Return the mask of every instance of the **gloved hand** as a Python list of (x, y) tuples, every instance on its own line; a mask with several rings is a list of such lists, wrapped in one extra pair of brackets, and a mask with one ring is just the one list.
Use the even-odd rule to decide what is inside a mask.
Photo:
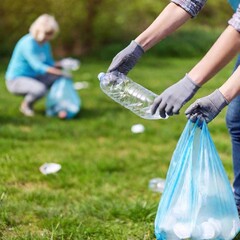
[(200, 87), (193, 82), (190, 77), (186, 74), (185, 77), (180, 80), (180, 81), (173, 85), (168, 88), (154, 100), (151, 110), (152, 114), (153, 114), (157, 113), (156, 112), (158, 108), (159, 114), (162, 118), (165, 118), (168, 114), (168, 116), (172, 116), (174, 114), (178, 114), (180, 109), (185, 103), (191, 99)]
[(115, 56), (112, 61), (108, 69), (108, 72), (117, 71), (122, 73), (125, 75), (127, 75), (130, 70), (134, 67), (140, 57), (143, 55), (144, 51), (142, 47), (137, 43), (134, 41), (132, 41), (129, 45)]
[(217, 89), (211, 94), (205, 97), (201, 98), (197, 100), (191, 105), (187, 109), (185, 112), (187, 118), (194, 122), (196, 122), (198, 118), (200, 122), (204, 121), (205, 119), (206, 123), (208, 123), (215, 118), (228, 103), (228, 102), (220, 91)]

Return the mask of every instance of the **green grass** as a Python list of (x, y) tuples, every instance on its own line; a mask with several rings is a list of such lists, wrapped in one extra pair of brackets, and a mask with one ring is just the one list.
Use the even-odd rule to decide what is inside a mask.
[[(4, 66), (1, 66), (0, 125), (0, 177), (0, 239), (6, 240), (15, 239), (66, 239), (129, 240), (142, 239), (147, 240), (154, 239), (154, 222), (160, 195), (152, 192), (148, 188), (148, 183), (151, 178), (158, 177), (165, 178), (171, 157), (178, 140), (187, 121), (183, 113), (189, 103), (182, 109), (180, 115), (165, 120), (151, 121), (141, 119), (111, 100), (100, 90), (98, 81), (96, 77), (99, 72), (106, 70), (109, 61), (88, 58), (82, 59), (82, 66), (79, 71), (74, 74), (74, 81), (85, 81), (89, 82), (89, 88), (78, 91), (82, 100), (82, 108), (80, 114), (73, 120), (66, 121), (44, 117), (44, 99), (36, 104), (36, 116), (32, 118), (25, 118), (18, 110), (21, 98), (8, 93), (4, 84)], [(130, 74), (131, 78), (155, 92), (159, 93), (183, 76), (199, 60), (193, 58), (189, 59), (152, 57), (146, 56)], [(232, 181), (231, 146), (224, 119), (225, 110), (209, 126), (211, 134), (229, 177)], [(194, 99), (209, 94), (223, 82), (231, 72), (233, 64), (229, 64), (213, 81), (202, 88)], [(40, 173), (39, 168), (44, 162), (54, 162), (62, 165), (61, 171), (54, 175), (45, 176)], [(135, 135), (130, 131), (132, 124), (142, 123), (146, 129), (144, 133)]]
[[(215, 28), (203, 26), (196, 26), (194, 22), (189, 22), (190, 25), (185, 26), (178, 31), (169, 36), (161, 41), (161, 43), (154, 46), (148, 54), (151, 54), (152, 56), (167, 57), (199, 57), (203, 56), (206, 52), (213, 44), (222, 32), (222, 27)], [(124, 42), (111, 43), (107, 42), (101, 46), (97, 45), (93, 50), (92, 48), (91, 54), (105, 60), (110, 59), (118, 52), (128, 45), (130, 40), (129, 39)], [(194, 28), (192, 25), (190, 24), (194, 24)]]

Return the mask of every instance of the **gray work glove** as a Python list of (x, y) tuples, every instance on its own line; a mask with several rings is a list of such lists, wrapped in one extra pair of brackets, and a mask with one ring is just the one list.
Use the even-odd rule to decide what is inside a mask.
[(206, 121), (206, 123), (208, 123), (216, 117), (227, 104), (228, 106), (228, 102), (219, 90), (217, 89), (211, 94), (205, 97), (201, 98), (197, 100), (186, 109), (185, 113), (187, 117), (187, 118), (194, 122), (196, 122), (198, 118), (200, 122)]
[(108, 72), (117, 71), (122, 73), (125, 75), (127, 75), (130, 70), (134, 67), (140, 57), (143, 55), (144, 51), (142, 47), (137, 43), (134, 41), (132, 41), (129, 45), (115, 56), (112, 61), (108, 69)]
[(168, 116), (172, 116), (174, 114), (178, 114), (180, 109), (185, 103), (191, 99), (200, 87), (193, 82), (190, 77), (186, 74), (184, 78), (183, 78), (175, 84), (171, 86), (168, 88), (154, 100), (151, 110), (152, 114), (155, 114), (158, 108), (159, 114), (162, 118), (165, 118), (168, 114)]

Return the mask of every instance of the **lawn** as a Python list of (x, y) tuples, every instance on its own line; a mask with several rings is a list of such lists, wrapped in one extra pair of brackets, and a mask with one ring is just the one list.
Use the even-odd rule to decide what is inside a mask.
[[(81, 59), (82, 66), (74, 75), (74, 81), (85, 81), (89, 83), (89, 87), (78, 91), (82, 101), (82, 108), (79, 115), (75, 119), (66, 121), (44, 116), (45, 98), (36, 104), (36, 116), (32, 118), (25, 118), (18, 110), (21, 98), (8, 93), (4, 84), (4, 71), (6, 64), (0, 66), (0, 75), (2, 80), (0, 84), (1, 93), (0, 98), (0, 144), (1, 148), (0, 159), (0, 182), (0, 239), (6, 240), (19, 239), (60, 239), (133, 240), (142, 239), (147, 240), (154, 239), (154, 221), (161, 194), (151, 192), (148, 188), (148, 183), (150, 179), (157, 177), (165, 178), (172, 155), (178, 140), (187, 121), (184, 115), (184, 111), (189, 104), (183, 107), (180, 115), (172, 117), (166, 120), (143, 120), (111, 100), (100, 89), (96, 75), (108, 67), (109, 61), (93, 58)], [(195, 58), (186, 59), (182, 58), (160, 58), (145, 56), (129, 76), (134, 80), (155, 92), (159, 93), (183, 76), (199, 60)], [(233, 180), (230, 139), (225, 124), (225, 109), (209, 126), (210, 132), (224, 165), (230, 180)], [(220, 86), (231, 72), (233, 67), (233, 61), (209, 83), (199, 91), (195, 99), (211, 93), (214, 89)], [(51, 175), (42, 175), (38, 167), (47, 162), (61, 163), (62, 169), (58, 173)], [(131, 126), (139, 123), (145, 125), (145, 132), (140, 134), (132, 134)]]

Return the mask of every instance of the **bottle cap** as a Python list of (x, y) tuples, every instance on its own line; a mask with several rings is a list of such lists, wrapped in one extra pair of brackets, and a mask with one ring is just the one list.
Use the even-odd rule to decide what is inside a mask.
[(102, 72), (98, 74), (98, 78), (101, 82), (102, 77), (103, 78), (105, 74), (106, 73)]

